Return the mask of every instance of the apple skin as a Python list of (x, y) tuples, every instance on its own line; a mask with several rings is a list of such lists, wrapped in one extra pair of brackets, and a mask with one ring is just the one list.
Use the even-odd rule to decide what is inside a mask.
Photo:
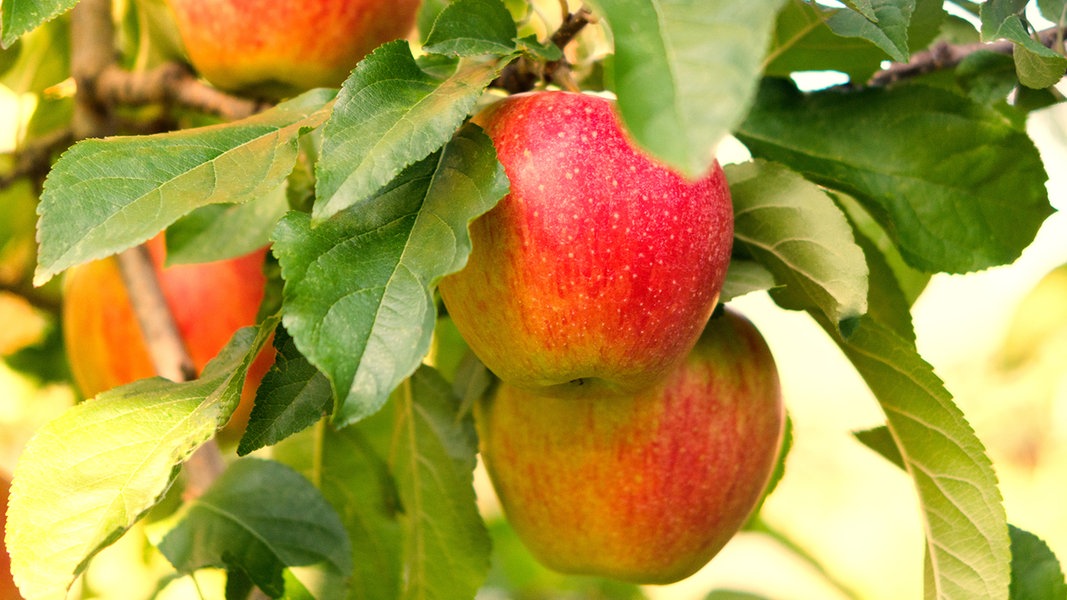
[(510, 181), (510, 193), (469, 227), (474, 248), (464, 269), (441, 280), (439, 288), (449, 313), (478, 358), (503, 381), (524, 389), (578, 394), (611, 392), (627, 395), (656, 384), (690, 351), (715, 305), (729, 261), (733, 235), (732, 204), (724, 175), (717, 162), (701, 179), (691, 182), (636, 148), (621, 127), (612, 100), (592, 95), (564, 92), (535, 92), (510, 96), (475, 117), (489, 135)]
[(315, 87), (339, 87), (360, 60), (382, 43), (406, 37), (413, 29), (421, 0), (178, 0), (169, 0), (186, 52), (195, 68), (214, 85), (226, 90), (272, 96), (292, 95)]
[(744, 317), (728, 308), (722, 316), (713, 317), (691, 354), (660, 386), (631, 397), (564, 397), (532, 393), (501, 383), (496, 393), (475, 405), (481, 453), (507, 518), (530, 551), (548, 567), (566, 573), (596, 575), (644, 584), (665, 584), (681, 580), (703, 567), (743, 525), (763, 493), (779, 451), (785, 417), (777, 371), (771, 352), (757, 329)]
[[(71, 268), (64, 278), (63, 330), (65, 347), (75, 382), (85, 397), (92, 397), (111, 388), (157, 375), (121, 277), (117, 259), (111, 257)], [(267, 247), (241, 257), (207, 263), (164, 267), (165, 243), (161, 234), (147, 243), (163, 293), (181, 336), (198, 372), (224, 347), (239, 328), (254, 325), (265, 292), (266, 280), (262, 267)], [(241, 434), (247, 421), (259, 383), (274, 361), (274, 347), (267, 346), (249, 368), (240, 404), (228, 424), (224, 434)]]

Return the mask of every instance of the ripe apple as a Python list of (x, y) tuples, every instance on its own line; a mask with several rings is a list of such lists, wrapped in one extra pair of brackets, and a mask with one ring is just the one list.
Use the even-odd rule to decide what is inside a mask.
[(692, 348), (716, 302), (729, 261), (733, 230), (732, 206), (725, 177), (717, 163), (700, 179), (692, 182), (636, 148), (621, 127), (611, 100), (593, 95), (564, 92), (536, 92), (508, 97), (476, 117), (491, 138), (510, 182), (510, 192), (495, 208), (471, 223), (472, 251), (465, 269), (442, 280), (439, 287), (448, 312), (476, 355), (502, 380), (530, 391), (554, 389), (556, 393), (632, 394), (661, 380)]
[[(87, 398), (111, 388), (156, 374), (121, 277), (117, 260), (112, 257), (69, 269), (64, 280), (63, 330), (66, 350), (75, 382)], [(221, 350), (239, 328), (255, 324), (258, 310), (265, 293), (266, 278), (262, 270), (266, 247), (238, 258), (207, 263), (164, 267), (165, 243), (161, 234), (150, 241), (148, 246), (163, 293), (187, 349), (198, 371)], [(241, 433), (247, 421), (259, 382), (274, 361), (274, 348), (266, 347), (249, 368), (240, 405), (227, 426), (228, 433)]]
[[(20, 600), (22, 597), (14, 583), (10, 568), (10, 557), (6, 548), (6, 543), (0, 543), (0, 597), (5, 600)], [(6, 518), (8, 499), (10, 492), (10, 482), (6, 475), (0, 475), (0, 542), (6, 538)]]
[(211, 83), (226, 90), (255, 93), (271, 96), (286, 96), (316, 87), (339, 87), (360, 59), (382, 43), (406, 37), (412, 31), (421, 0), (192, 0), (169, 0), (188, 56), (195, 68)]
[(603, 576), (640, 583), (668, 584), (690, 576), (708, 562), (742, 526), (763, 492), (779, 451), (784, 419), (778, 374), (770, 351), (757, 329), (741, 314), (728, 310), (712, 319), (690, 355), (661, 385), (629, 397), (606, 396), (570, 397), (532, 392), (501, 383), (496, 393), (475, 406), (482, 456), (509, 522), (533, 554), (547, 566), (562, 572)]

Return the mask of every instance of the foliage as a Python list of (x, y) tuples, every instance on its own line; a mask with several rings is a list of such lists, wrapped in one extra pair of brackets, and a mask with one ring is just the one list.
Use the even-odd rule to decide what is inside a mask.
[[(70, 267), (126, 250), (166, 230), (174, 261), (223, 259), (270, 243), (275, 294), (258, 327), (242, 330), (196, 381), (145, 380), (108, 391), (63, 413), (39, 430), (22, 454), (15, 476), (6, 537), (16, 578), (26, 598), (63, 598), (99, 552), (150, 515), (153, 544), (179, 574), (218, 567), (228, 572), (227, 598), (257, 587), (274, 598), (472, 598), (482, 588), (532, 597), (564, 589), (590, 597), (642, 597), (637, 587), (553, 575), (532, 564), (500, 521), (483, 522), (472, 484), (478, 449), (468, 404), (490, 384), (439, 310), (436, 283), (464, 266), (471, 245), (466, 226), (506, 194), (509, 185), (488, 138), (469, 117), (501, 95), (551, 83), (615, 95), (627, 129), (639, 146), (688, 175), (706, 171), (722, 141), (732, 134), (753, 158), (727, 168), (736, 214), (734, 258), (721, 300), (765, 292), (782, 310), (807, 311), (851, 362), (885, 412), (885, 426), (856, 436), (907, 471), (916, 491), (926, 539), (926, 596), (941, 599), (1063, 598), (1065, 586), (1058, 562), (1039, 537), (1009, 525), (991, 459), (967, 419), (917, 346), (909, 308), (932, 273), (967, 273), (1015, 261), (1051, 214), (1046, 168), (1024, 126), (1029, 112), (1064, 100), (1056, 87), (1067, 67), (1062, 45), (1063, 1), (987, 0), (969, 20), (958, 17), (973, 4), (930, 0), (853, 0), (829, 6), (806, 0), (589, 0), (590, 14), (573, 9), (580, 33), (551, 37), (567, 17), (553, 15), (557, 3), (486, 0), (425, 1), (417, 43), (389, 41), (362, 60), (339, 90), (312, 90), (243, 118), (227, 121), (201, 104), (144, 99), (112, 107), (120, 135), (72, 142), (71, 44), (66, 41), (74, 1), (1, 0), (0, 83), (36, 100), (36, 107), (4, 118), (22, 150), (0, 159), (0, 197), (7, 215), (37, 213), (35, 263), (12, 249), (32, 244), (32, 232), (0, 223), (0, 282), (55, 321), (61, 297), (54, 279)], [(279, 357), (260, 387), (249, 427), (236, 448), (223, 447), (228, 468), (201, 497), (174, 501), (185, 461), (214, 437), (235, 410), (245, 370), (272, 334)], [(175, 57), (151, 0), (116, 4), (116, 50), (132, 74), (151, 72)], [(49, 381), (65, 377), (54, 326), (40, 337), (50, 350), (8, 355), (4, 360)], [(800, 89), (796, 73), (837, 71), (848, 83), (824, 89)], [(963, 38), (986, 44), (936, 63), (925, 48)], [(1061, 36), (1040, 37), (1029, 19), (1037, 13), (1061, 28)], [(749, 592), (720, 590), (707, 598), (758, 598)]]

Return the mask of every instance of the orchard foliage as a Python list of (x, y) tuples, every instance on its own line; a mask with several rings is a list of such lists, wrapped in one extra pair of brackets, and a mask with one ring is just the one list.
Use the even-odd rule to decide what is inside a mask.
[[(471, 361), (440, 307), (435, 288), (443, 277), (462, 268), (472, 247), (466, 226), (506, 194), (509, 185), (488, 138), (468, 117), (497, 96), (549, 83), (615, 94), (624, 123), (639, 146), (687, 175), (702, 174), (727, 135), (741, 141), (753, 158), (726, 168), (736, 211), (734, 256), (722, 299), (766, 292), (782, 309), (807, 311), (850, 360), (884, 409), (886, 425), (857, 437), (901, 466), (914, 482), (926, 535), (925, 596), (946, 599), (1064, 598), (1055, 558), (1036, 536), (1009, 526), (990, 458), (950, 393), (917, 349), (909, 308), (933, 273), (965, 273), (1014, 262), (1051, 212), (1045, 167), (1025, 129), (1027, 113), (1062, 101), (1064, 2), (1014, 0), (850, 0), (831, 6), (803, 0), (593, 0), (564, 20), (555, 3), (512, 0), (424, 0), (415, 42), (387, 42), (361, 61), (339, 90), (315, 89), (232, 120), (181, 97), (89, 100), (112, 115), (111, 136), (72, 142), (70, 125), (80, 109), (68, 83), (79, 46), (68, 39), (77, 0), (3, 0), (0, 4), (0, 81), (15, 92), (37, 96), (37, 109), (19, 130), (26, 153), (0, 160), (0, 190), (12, 223), (36, 205), (36, 261), (27, 294), (48, 292), (65, 269), (129, 249), (166, 230), (171, 261), (196, 262), (236, 256), (269, 244), (275, 294), (269, 294), (258, 326), (241, 331), (195, 381), (144, 380), (106, 392), (56, 417), (26, 446), (15, 474), (6, 535), (16, 581), (27, 598), (62, 598), (97, 553), (135, 526), (182, 575), (210, 566), (227, 570), (226, 597), (246, 597), (253, 586), (275, 598), (473, 598), (489, 577), (492, 543), (474, 498), (473, 475), (478, 447), (469, 406), (490, 384), (490, 375)], [(236, 449), (223, 448), (228, 467), (205, 493), (183, 500), (183, 463), (211, 440), (237, 406), (245, 371), (273, 333), (279, 360), (261, 384), (248, 430)], [(159, 1), (116, 2), (118, 67), (131, 74), (152, 73), (179, 55)], [(815, 91), (800, 89), (791, 75), (809, 71), (837, 71), (848, 82)], [(609, 582), (569, 584), (616, 594), (641, 594)], [(1040, 14), (1060, 33), (1036, 32), (1030, 20)], [(576, 30), (552, 37), (562, 23)]]

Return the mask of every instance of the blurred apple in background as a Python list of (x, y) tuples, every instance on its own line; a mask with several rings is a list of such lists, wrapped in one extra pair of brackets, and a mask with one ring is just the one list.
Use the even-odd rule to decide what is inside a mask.
[[(85, 397), (91, 397), (111, 388), (156, 374), (122, 279), (117, 259), (113, 257), (75, 267), (66, 273), (64, 283), (63, 325), (65, 344), (76, 384)], [(198, 371), (221, 350), (239, 328), (254, 325), (265, 292), (266, 278), (262, 269), (267, 248), (237, 258), (207, 263), (163, 267), (166, 246), (161, 234), (147, 243), (164, 295), (186, 347)], [(274, 349), (268, 345), (249, 368), (241, 403), (226, 428), (238, 434), (242, 431), (252, 407), (256, 388), (274, 360)]]
[(476, 417), (483, 459), (509, 522), (534, 555), (547, 566), (563, 572), (604, 576), (633, 582), (663, 584), (681, 580), (703, 567), (739, 529), (761, 498), (780, 448), (784, 417), (778, 373), (770, 351), (754, 324), (730, 309), (712, 319), (688, 358), (660, 385), (630, 397), (591, 394), (579, 397), (532, 393), (501, 382), (496, 394), (478, 403)]
[(359, 61), (376, 47), (386, 42), (406, 37), (413, 29), (421, 0), (169, 0), (187, 53), (194, 67), (211, 83), (226, 90), (271, 96), (292, 95), (316, 87), (339, 87)]
[(491, 137), (510, 182), (510, 192), (494, 209), (473, 222), (470, 228), (474, 248), (465, 269), (442, 280), (439, 288), (450, 315), (475, 354), (505, 383), (532, 392), (562, 394), (631, 394), (657, 384), (692, 348), (716, 302), (729, 261), (733, 234), (732, 206), (726, 180), (717, 162), (701, 180), (689, 181), (638, 150), (623, 132), (612, 101), (595, 95), (560, 92), (536, 92), (512, 96), (493, 105), (475, 119)]

